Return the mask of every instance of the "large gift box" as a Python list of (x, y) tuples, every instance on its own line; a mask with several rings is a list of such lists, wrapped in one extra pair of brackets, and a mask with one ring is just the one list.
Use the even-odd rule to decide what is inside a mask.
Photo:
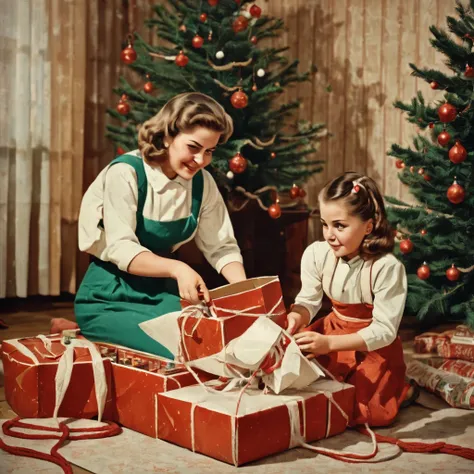
[(354, 401), (354, 386), (329, 380), (318, 380), (305, 389), (289, 391), (279, 395), (268, 393), (252, 388), (223, 392), (213, 392), (200, 386), (192, 386), (158, 395), (158, 434), (159, 438), (189, 449), (238, 466), (303, 444), (341, 433), (345, 430), (352, 417)]
[(232, 340), (243, 334), (253, 323), (258, 318), (264, 316), (269, 318), (281, 327), (285, 327), (287, 314), (282, 296), (281, 286), (277, 276), (252, 278), (236, 283), (226, 285), (210, 291), (211, 303), (208, 307), (199, 308), (184, 301), (180, 302), (184, 310), (178, 320), (179, 329), (181, 334), (181, 353), (186, 361), (193, 360), (211, 355), (220, 351)]
[[(59, 416), (60, 417), (89, 418), (96, 416), (103, 410), (103, 418), (111, 420), (114, 413), (114, 403), (112, 392), (106, 388), (112, 385), (112, 369), (110, 360), (93, 361), (91, 349), (94, 353), (92, 343), (83, 340), (71, 347), (68, 356), (61, 365), (63, 377), (60, 382), (56, 375), (60, 366), (59, 362), (69, 346), (63, 344), (61, 336), (46, 336), (3, 341), (2, 346), (2, 357), (4, 369), (5, 398), (15, 413), (22, 417), (30, 418)], [(95, 384), (95, 378), (100, 376), (102, 384)]]

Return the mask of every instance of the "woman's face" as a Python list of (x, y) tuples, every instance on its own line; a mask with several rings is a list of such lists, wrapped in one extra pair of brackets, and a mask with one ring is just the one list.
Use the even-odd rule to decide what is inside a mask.
[(173, 179), (179, 176), (186, 180), (190, 180), (201, 169), (209, 165), (212, 159), (212, 154), (217, 146), (221, 133), (201, 126), (196, 126), (184, 132), (180, 132), (176, 137), (165, 137), (164, 144), (168, 151), (168, 158), (161, 166), (162, 170), (169, 179)]

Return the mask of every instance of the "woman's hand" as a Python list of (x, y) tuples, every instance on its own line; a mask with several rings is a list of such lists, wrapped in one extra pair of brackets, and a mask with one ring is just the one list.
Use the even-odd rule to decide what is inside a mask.
[(316, 332), (310, 331), (306, 331), (297, 334), (294, 336), (295, 340), (299, 347), (301, 351), (309, 353), (306, 357), (309, 359), (311, 359), (319, 355), (327, 354), (332, 351), (329, 346), (329, 337)]
[(189, 266), (182, 262), (176, 262), (177, 264), (173, 271), (173, 276), (177, 281), (179, 290), (179, 294), (181, 298), (193, 304), (197, 304), (200, 303), (199, 293), (202, 293), (206, 303), (210, 302), (210, 298), (209, 291), (200, 275)]

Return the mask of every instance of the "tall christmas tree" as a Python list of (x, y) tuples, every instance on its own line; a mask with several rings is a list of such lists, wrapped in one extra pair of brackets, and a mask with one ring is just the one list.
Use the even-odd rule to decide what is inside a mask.
[(154, 7), (154, 17), (146, 22), (148, 26), (155, 29), (160, 41), (157, 47), (148, 44), (137, 34), (131, 35), (122, 52), (122, 60), (142, 77), (142, 86), (138, 91), (123, 78), (115, 92), (121, 97), (116, 107), (107, 112), (120, 123), (108, 126), (108, 135), (117, 146), (118, 153), (137, 148), (137, 126), (158, 112), (169, 99), (179, 93), (197, 91), (210, 95), (221, 104), (234, 120), (234, 133), (229, 141), (215, 152), (210, 169), (225, 197), (234, 190), (250, 194), (271, 206), (269, 212), (272, 217), (279, 217), (280, 206), (274, 203), (277, 193), (287, 191), (294, 200), (305, 196), (300, 186), (314, 173), (321, 169), (321, 162), (313, 157), (319, 137), (325, 132), (324, 125), (298, 121), (293, 117), (301, 104), (297, 100), (282, 104), (280, 98), (286, 87), (299, 82), (309, 80), (312, 72), (297, 73), (298, 60), (291, 61), (283, 54), (288, 48), (261, 47), (263, 40), (281, 35), (284, 25), (282, 20), (264, 16), (258, 4), (237, 0), (170, 0)]
[(465, 321), (474, 328), (474, 106), (474, 0), (470, 0), (469, 8), (457, 3), (457, 18), (447, 17), (447, 25), (452, 34), (433, 26), (429, 29), (433, 35), (431, 45), (446, 56), (446, 64), (450, 70), (448, 74), (429, 68), (421, 68), (411, 64), (412, 74), (425, 80), (431, 89), (439, 90), (439, 98), (434, 104), (426, 104), (421, 92), (409, 103), (396, 102), (395, 106), (408, 114), (408, 120), (427, 132), (418, 134), (410, 148), (393, 145), (389, 154), (396, 159), (394, 164), (400, 169), (399, 177), (420, 204), (410, 206), (396, 199), (387, 197), (389, 204), (389, 218), (398, 231), (400, 257), (407, 269), (409, 289), (407, 304), (407, 313), (416, 314), (425, 326), (451, 321)]

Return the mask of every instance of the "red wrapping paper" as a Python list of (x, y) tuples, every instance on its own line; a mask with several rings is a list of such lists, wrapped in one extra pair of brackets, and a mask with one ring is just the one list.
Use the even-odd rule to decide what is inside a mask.
[[(333, 381), (324, 380), (316, 382), (305, 390), (292, 392), (282, 395), (264, 394), (256, 389), (248, 389), (241, 399), (237, 416), (236, 411), (240, 391), (221, 393), (210, 393), (200, 386), (189, 387), (171, 392), (159, 394), (158, 415), (158, 437), (178, 445), (228, 463), (238, 466), (299, 445), (304, 441), (309, 442), (338, 434), (345, 430), (352, 417), (355, 391), (353, 386)], [(326, 395), (332, 397), (346, 415), (344, 416)]]
[(474, 379), (474, 362), (453, 359), (431, 358), (427, 360), (428, 365), (444, 371), (454, 373), (463, 377), (470, 378)]
[[(112, 363), (113, 383), (113, 397), (115, 401), (115, 421), (126, 427), (152, 437), (157, 437), (156, 417), (157, 413), (158, 393), (169, 391), (197, 383), (193, 375), (184, 369), (182, 365), (157, 356), (110, 344), (97, 344), (103, 355), (117, 361)], [(214, 377), (198, 372), (202, 381), (209, 380)]]
[[(41, 339), (35, 337), (16, 340), (7, 340), (2, 343), (2, 357), (4, 368), (5, 397), (14, 412), (22, 417), (31, 418), (52, 417), (54, 412), (56, 396), (55, 381), (59, 358), (65, 350), (65, 346), (61, 344), (60, 337), (56, 336), (50, 338), (52, 342), (51, 352), (58, 355), (57, 359), (49, 358), (50, 354)], [(74, 363), (70, 383), (58, 413), (58, 417), (90, 418), (97, 416), (98, 412), (91, 359), (89, 351), (83, 348), (74, 348)], [(112, 392), (108, 390), (104, 413), (104, 419), (113, 419), (114, 403)], [(108, 387), (112, 386), (112, 369), (110, 361), (104, 360), (104, 368)], [(15, 345), (15, 341), (23, 345), (34, 355), (29, 357), (19, 351)]]
[[(243, 334), (253, 323), (259, 317), (266, 315), (281, 327), (285, 327), (287, 314), (282, 297), (281, 286), (278, 277), (259, 277), (228, 285), (209, 291), (212, 301), (212, 310), (218, 318), (207, 318), (200, 315), (182, 316), (177, 320), (182, 335), (181, 350), (184, 359), (188, 361), (208, 356), (219, 352), (232, 340)], [(183, 309), (189, 306), (189, 302), (181, 301)], [(239, 311), (251, 315), (238, 315)]]

